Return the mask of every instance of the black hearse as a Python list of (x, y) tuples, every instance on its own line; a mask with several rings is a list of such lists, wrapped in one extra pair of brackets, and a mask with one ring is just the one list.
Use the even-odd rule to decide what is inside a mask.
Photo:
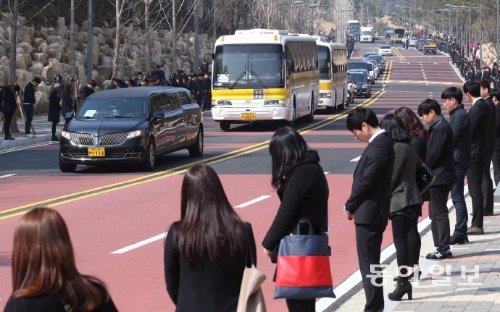
[(64, 129), (61, 134), (60, 143), (59, 163), (61, 172), (73, 172), (78, 164), (95, 165), (134, 163), (141, 165), (144, 170), (152, 171), (155, 167), (155, 159), (158, 155), (188, 148), (191, 157), (200, 157), (203, 153), (204, 141), (202, 111), (190, 92), (185, 88), (163, 87), (138, 87), (109, 90), (96, 92), (87, 98), (75, 117)]

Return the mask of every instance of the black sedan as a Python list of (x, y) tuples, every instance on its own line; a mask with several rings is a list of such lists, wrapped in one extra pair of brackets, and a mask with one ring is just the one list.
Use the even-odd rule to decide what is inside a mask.
[(74, 118), (64, 129), (61, 134), (59, 160), (61, 172), (73, 172), (78, 164), (89, 165), (99, 165), (132, 163), (141, 165), (143, 169), (150, 171), (154, 170), (157, 156), (161, 154), (172, 152), (183, 149), (188, 149), (191, 157), (199, 157), (203, 155), (204, 139), (202, 113), (201, 109), (187, 89), (168, 87), (138, 87), (100, 91), (88, 97)]

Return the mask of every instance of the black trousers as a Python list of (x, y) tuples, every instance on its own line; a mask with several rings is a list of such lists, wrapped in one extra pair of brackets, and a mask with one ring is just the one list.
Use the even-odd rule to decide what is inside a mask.
[(30, 134), (31, 130), (31, 126), (33, 118), (34, 110), (33, 105), (29, 104), (23, 104), (23, 110), (25, 114), (25, 134)]
[(451, 187), (447, 185), (431, 186), (430, 189), (430, 193), (431, 199), (429, 203), (429, 216), (431, 220), (431, 228), (434, 244), (438, 251), (442, 253), (447, 252), (450, 248), (450, 227), (447, 204), (448, 197)]
[(498, 186), (498, 185), (500, 181), (500, 150), (495, 150), (492, 156), (492, 160), (494, 172), (494, 181), (495, 187)]
[(418, 260), (420, 252), (421, 242), (420, 236), (418, 230), (418, 217), (411, 217), (403, 215), (394, 215), (392, 219), (392, 227), (394, 244), (396, 249), (396, 254), (399, 271), (403, 277), (408, 275), (407, 268), (418, 264)]
[(471, 161), (469, 169), (467, 173), (467, 178), (469, 191), (472, 201), (472, 208), (473, 213), (471, 225), (476, 227), (483, 228), (483, 218), (484, 202), (482, 190), (483, 170), (484, 165), (485, 167), (485, 161), (479, 160), (474, 160), (476, 161)]
[(4, 113), (4, 126), (3, 130), (4, 132), (5, 138), (11, 137), (10, 129), (10, 125), (12, 121), (14, 114), (15, 113)]
[(490, 151), (487, 157), (485, 165), (483, 167), (482, 187), (482, 191), (484, 204), (483, 212), (485, 213), (492, 214), (493, 212), (493, 183), (491, 179), (490, 168), (491, 161), (492, 159), (493, 151)]
[(355, 225), (358, 259), (366, 300), (364, 311), (381, 311), (384, 309), (383, 282), (382, 268), (380, 266), (381, 243), (385, 227), (374, 225), (363, 225), (359, 224)]
[(315, 312), (315, 299), (300, 300), (292, 299), (286, 299), (286, 302), (288, 309), (289, 312)]

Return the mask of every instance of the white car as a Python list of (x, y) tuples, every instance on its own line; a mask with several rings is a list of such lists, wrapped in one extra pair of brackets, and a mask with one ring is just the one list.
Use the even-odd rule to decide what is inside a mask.
[(382, 56), (391, 56), (393, 55), (393, 51), (391, 46), (389, 45), (383, 45), (378, 48), (378, 54)]

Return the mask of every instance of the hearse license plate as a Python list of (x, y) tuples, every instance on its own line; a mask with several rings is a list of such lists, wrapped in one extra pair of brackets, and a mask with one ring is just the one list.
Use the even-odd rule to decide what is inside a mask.
[(256, 114), (252, 112), (250, 113), (241, 113), (241, 120), (248, 121), (256, 120)]
[(105, 157), (105, 148), (88, 148), (88, 156), (91, 157)]

